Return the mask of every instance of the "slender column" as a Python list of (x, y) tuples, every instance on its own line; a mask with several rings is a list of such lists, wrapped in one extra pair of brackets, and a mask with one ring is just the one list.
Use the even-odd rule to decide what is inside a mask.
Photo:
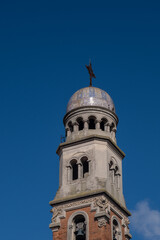
[(70, 136), (70, 132), (71, 133), (69, 128), (66, 128), (66, 136), (69, 137)]
[(88, 130), (88, 120), (84, 120), (84, 129), (87, 130)]
[(98, 120), (96, 120), (95, 124), (96, 122), (96, 129), (100, 129), (100, 121)]
[(71, 180), (71, 167), (69, 166), (67, 166), (67, 180), (70, 184)]
[(114, 184), (114, 170), (110, 170), (111, 183), (112, 184)]
[(120, 174), (117, 174), (116, 178), (117, 176), (117, 188), (120, 189)]
[(78, 164), (78, 179), (81, 179), (82, 177), (82, 166), (79, 162)]
[(107, 123), (106, 127), (106, 131), (109, 132), (110, 132), (110, 123)]
[(73, 130), (74, 132), (78, 132), (78, 123), (76, 121), (73, 125)]
[(111, 132), (112, 139), (115, 140), (116, 140), (116, 128), (113, 128)]

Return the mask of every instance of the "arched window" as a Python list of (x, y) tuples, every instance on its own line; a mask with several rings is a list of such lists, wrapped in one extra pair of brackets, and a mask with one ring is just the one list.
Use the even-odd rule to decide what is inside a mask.
[(90, 117), (89, 118), (89, 129), (95, 129), (95, 119), (97, 119), (93, 116), (92, 116)]
[(117, 174), (119, 170), (117, 165), (116, 167), (115, 165), (115, 176)]
[(105, 125), (107, 121), (105, 118), (102, 118), (101, 122), (100, 123), (100, 128), (103, 132), (105, 129)]
[(109, 163), (109, 175), (111, 182), (111, 184), (114, 184), (115, 182), (115, 166), (116, 162), (114, 158), (112, 158)]
[(112, 221), (112, 240), (121, 240), (121, 233), (120, 226), (118, 220), (114, 217)]
[(82, 172), (83, 170), (82, 174), (83, 178), (87, 177), (89, 172), (89, 165), (88, 158), (86, 157), (82, 157), (81, 161), (82, 163)]
[(70, 164), (71, 164), (72, 172), (72, 180), (74, 180), (78, 179), (78, 167), (77, 160), (73, 159)]
[(114, 163), (112, 159), (109, 164), (109, 170), (114, 170)]
[(84, 123), (82, 118), (78, 118), (77, 120), (79, 127), (79, 131), (83, 130), (84, 128)]
[(70, 132), (73, 132), (73, 125), (71, 121), (70, 123), (69, 121), (68, 126), (70, 130)]
[(83, 215), (78, 215), (73, 219), (74, 229), (74, 239), (77, 240), (86, 240), (86, 224), (85, 219)]
[(68, 221), (68, 227), (67, 236), (67, 240), (89, 240), (89, 218), (86, 212), (84, 211), (76, 211), (78, 212), (74, 212), (70, 217)]

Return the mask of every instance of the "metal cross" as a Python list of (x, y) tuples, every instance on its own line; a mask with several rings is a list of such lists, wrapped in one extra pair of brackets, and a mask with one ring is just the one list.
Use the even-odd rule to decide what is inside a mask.
[(91, 66), (91, 62), (90, 60), (89, 65), (85, 65), (89, 73), (90, 77), (90, 86), (92, 86), (92, 78), (96, 78), (95, 74), (93, 73), (92, 64)]

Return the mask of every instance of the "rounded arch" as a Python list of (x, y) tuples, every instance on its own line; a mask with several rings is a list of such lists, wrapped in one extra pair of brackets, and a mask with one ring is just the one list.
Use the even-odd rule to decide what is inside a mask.
[(115, 165), (115, 174), (119, 174), (119, 169), (118, 165)]
[(73, 123), (70, 121), (69, 120), (68, 127), (70, 130), (70, 132), (73, 132)]
[[(68, 221), (67, 232), (67, 240), (76, 240), (76, 239), (74, 235), (75, 228), (76, 226), (75, 227), (76, 223), (76, 216), (78, 220), (79, 217), (80, 220), (84, 219), (85, 221), (84, 220), (85, 226), (85, 240), (89, 240), (89, 219), (88, 214), (84, 211), (77, 211), (73, 213), (70, 217)], [(81, 217), (83, 218), (80, 218)]]
[(88, 117), (88, 128), (91, 129), (96, 129), (96, 117), (92, 115)]
[(117, 162), (114, 157), (111, 157), (109, 163), (109, 168), (110, 170), (114, 170), (116, 165), (117, 165)]
[(115, 123), (113, 121), (110, 126), (110, 131), (112, 131), (115, 127)]
[(82, 117), (78, 117), (76, 120), (78, 124), (79, 131), (83, 130), (84, 128), (84, 122)]
[(70, 162), (70, 164), (72, 171), (72, 175), (71, 176), (72, 180), (74, 180), (78, 179), (78, 161), (76, 159), (72, 159)]
[(108, 120), (106, 118), (102, 118), (100, 124), (100, 129), (103, 131), (105, 131), (105, 124), (106, 124)]
[(89, 175), (89, 162), (88, 157), (84, 156), (83, 157), (82, 156), (80, 160), (82, 164), (82, 177), (85, 178)]
[(113, 216), (112, 216), (111, 220), (112, 234), (112, 240), (122, 240), (122, 231), (121, 226), (117, 217), (115, 215)]

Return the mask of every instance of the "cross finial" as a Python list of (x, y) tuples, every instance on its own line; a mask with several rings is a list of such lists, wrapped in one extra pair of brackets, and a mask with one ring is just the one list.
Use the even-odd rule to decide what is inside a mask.
[(89, 65), (85, 65), (89, 73), (90, 77), (90, 86), (92, 86), (92, 78), (96, 78), (95, 74), (93, 73), (92, 64), (91, 66), (91, 62), (90, 60)]

